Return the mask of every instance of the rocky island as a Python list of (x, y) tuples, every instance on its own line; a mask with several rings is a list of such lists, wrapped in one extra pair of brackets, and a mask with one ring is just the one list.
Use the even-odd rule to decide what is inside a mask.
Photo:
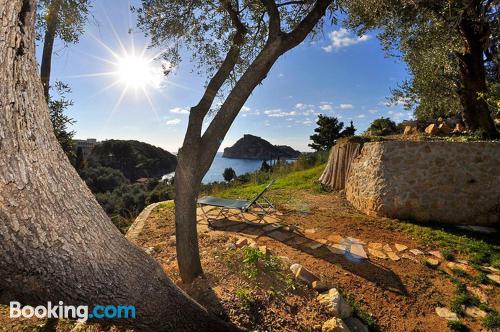
[(224, 149), (223, 157), (227, 158), (244, 159), (272, 160), (277, 159), (294, 159), (299, 157), (300, 152), (286, 145), (274, 145), (260, 137), (248, 134), (246, 134), (232, 146)]

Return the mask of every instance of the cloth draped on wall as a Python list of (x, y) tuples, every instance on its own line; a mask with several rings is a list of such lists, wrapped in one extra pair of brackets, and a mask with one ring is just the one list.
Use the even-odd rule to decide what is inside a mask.
[(343, 190), (349, 174), (352, 160), (359, 155), (364, 141), (357, 139), (341, 139), (332, 147), (326, 167), (319, 179), (319, 182), (331, 189), (336, 190)]

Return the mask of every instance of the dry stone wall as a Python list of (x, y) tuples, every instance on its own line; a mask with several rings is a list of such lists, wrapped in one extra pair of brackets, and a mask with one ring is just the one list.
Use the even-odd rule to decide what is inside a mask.
[(365, 143), (359, 156), (353, 160), (345, 188), (347, 199), (358, 209), (370, 215), (384, 216), (401, 219), (408, 219), (423, 222), (434, 221), (457, 224), (486, 225), (498, 225), (500, 217), (500, 144), (492, 142), (431, 142), (389, 141)]

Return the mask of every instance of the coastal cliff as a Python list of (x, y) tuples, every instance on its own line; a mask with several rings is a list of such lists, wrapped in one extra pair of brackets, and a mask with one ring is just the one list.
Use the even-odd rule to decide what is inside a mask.
[(223, 157), (227, 158), (246, 159), (271, 160), (274, 159), (296, 159), (300, 154), (300, 152), (286, 145), (274, 145), (267, 141), (259, 137), (250, 134), (246, 134), (232, 146), (224, 149)]

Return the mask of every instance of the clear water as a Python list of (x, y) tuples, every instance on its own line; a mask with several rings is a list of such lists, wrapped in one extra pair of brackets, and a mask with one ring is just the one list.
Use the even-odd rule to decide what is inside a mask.
[[(225, 158), (222, 157), (222, 152), (218, 152), (211, 166), (202, 181), (204, 183), (208, 183), (218, 181), (223, 181), (223, 177), (222, 175), (226, 167), (227, 168), (233, 168), (235, 171), (237, 176), (260, 169), (262, 164), (262, 160), (239, 159)], [(173, 177), (174, 173), (163, 175), (162, 179), (169, 179)]]

